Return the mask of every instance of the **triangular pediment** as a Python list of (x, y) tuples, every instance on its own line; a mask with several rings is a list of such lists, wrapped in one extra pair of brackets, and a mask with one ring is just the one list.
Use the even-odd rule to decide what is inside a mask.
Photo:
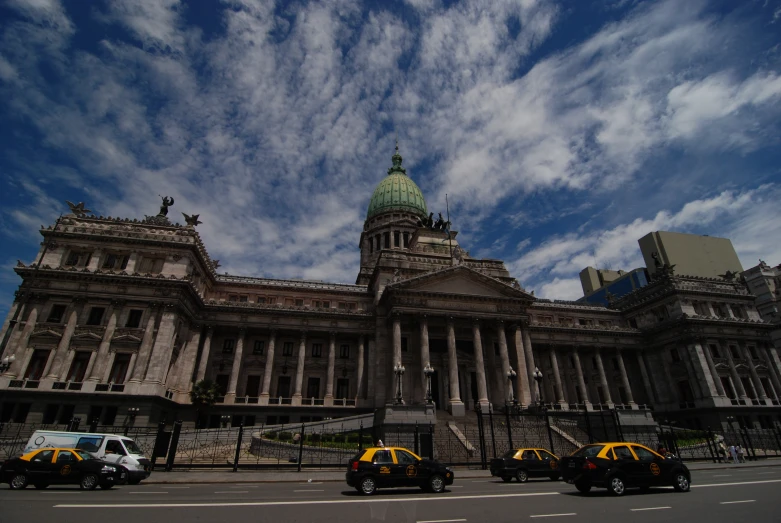
[(58, 339), (62, 337), (61, 333), (48, 329), (43, 329), (32, 332), (31, 338), (54, 338)]
[(135, 336), (133, 336), (128, 334), (124, 334), (122, 335), (116, 336), (112, 338), (112, 342), (125, 342), (140, 343), (141, 339)]
[(465, 266), (456, 266), (390, 284), (387, 289), (393, 289), (433, 293), (463, 295), (496, 298), (518, 298), (534, 300), (532, 296), (520, 290)]
[(74, 340), (92, 340), (101, 341), (102, 337), (92, 332), (88, 332), (84, 333), (74, 334), (73, 337)]

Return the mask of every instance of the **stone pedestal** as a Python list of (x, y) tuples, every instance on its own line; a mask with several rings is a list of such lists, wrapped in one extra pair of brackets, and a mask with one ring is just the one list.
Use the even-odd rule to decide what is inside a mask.
[(374, 426), (389, 425), (408, 425), (413, 426), (416, 424), (421, 425), (436, 424), (436, 409), (434, 404), (428, 405), (390, 405), (390, 404), (376, 410), (374, 416)]
[(465, 416), (465, 406), (463, 402), (459, 401), (451, 401), (448, 406), (448, 410), (452, 416), (457, 417), (461, 417)]

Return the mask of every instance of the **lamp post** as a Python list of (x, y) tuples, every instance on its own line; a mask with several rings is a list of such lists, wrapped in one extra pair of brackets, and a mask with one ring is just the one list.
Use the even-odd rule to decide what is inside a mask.
[(433, 404), (432, 392), (431, 387), (431, 378), (434, 372), (433, 366), (432, 368), (429, 361), (427, 362), (423, 370), (424, 374), (426, 378), (427, 385), (426, 390), (426, 404), (430, 405)]
[(511, 366), (505, 375), (508, 379), (509, 383), (508, 407), (513, 407), (517, 405), (517, 401), (514, 394), (515, 384), (517, 378), (517, 374)]
[(541, 410), (543, 406), (543, 400), (541, 390), (541, 384), (543, 379), (543, 375), (539, 368), (535, 366), (535, 369), (533, 373), (533, 377), (537, 385), (538, 395), (538, 404)]
[[(3, 373), (7, 371), (15, 360), (15, 355), (11, 355), (10, 357), (8, 356), (4, 357), (0, 363), (0, 373)], [(9, 328), (10, 330), (10, 325)]]
[(394, 372), (397, 378), (397, 390), (395, 400), (395, 405), (403, 405), (402, 378), (406, 368), (399, 362), (394, 366)]
[(230, 420), (231, 420), (231, 416), (229, 415), (222, 415), (221, 418), (222, 426), (223, 428), (227, 428), (227, 425)]

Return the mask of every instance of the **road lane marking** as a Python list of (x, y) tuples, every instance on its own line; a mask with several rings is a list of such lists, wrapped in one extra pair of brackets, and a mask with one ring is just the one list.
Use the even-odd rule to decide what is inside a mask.
[(755, 500), (741, 500), (739, 501), (734, 501), (724, 502), (720, 502), (720, 504), (730, 504), (749, 503), (757, 501)]
[(230, 491), (216, 491), (213, 493), (218, 494), (224, 494), (243, 493), (248, 493), (248, 491), (238, 491), (232, 490)]
[(129, 492), (129, 494), (166, 494), (169, 492), (165, 491), (131, 491), (133, 492)]
[(188, 489), (191, 487), (187, 486), (166, 486), (166, 488), (173, 489)]
[(298, 485), (320, 485), (323, 483), (321, 482), (308, 482), (304, 483), (298, 483)]
[(483, 483), (492, 482), (491, 480), (473, 480), (472, 483)]
[(556, 517), (567, 516), (571, 516), (578, 515), (575, 513), (560, 513), (558, 514), (553, 514), (535, 515), (531, 515), (528, 517), (533, 518)]
[[(325, 505), (342, 504), (410, 502), (410, 498), (373, 498), (371, 499), (307, 500), (285, 501), (250, 502), (188, 503), (145, 503), (131, 504), (127, 503), (111, 504), (67, 504), (55, 505), (54, 508), (161, 508), (214, 507), (263, 506), (314, 505), (327, 504)], [(472, 499), (501, 498), (530, 497), (541, 496), (560, 495), (560, 492), (538, 492), (534, 493), (522, 493), (479, 495), (441, 496), (429, 496), (413, 497), (414, 501), (446, 501)]]
[(304, 492), (324, 492), (324, 490), (312, 489), (305, 489), (301, 490), (295, 490), (293, 491), (299, 493)]
[(458, 486), (453, 485), (449, 486), (449, 488), (463, 488), (463, 486)]
[(713, 475), (714, 479), (716, 477), (730, 477), (733, 475), (729, 474), (716, 474), (718, 475)]
[(448, 519), (446, 520), (422, 520), (415, 522), (418, 523), (443, 523), (460, 522), (464, 522), (468, 520), (466, 519)]
[(68, 491), (59, 491), (61, 492), (55, 491), (47, 491), (46, 494), (81, 494), (81, 492), (75, 491), (76, 492)]
[(776, 480), (768, 480), (752, 481), (736, 482), (722, 483), (699, 485), (691, 485), (691, 488), (721, 487), (724, 486), (749, 485), (760, 484), (781, 483), (781, 479)]
[(774, 474), (777, 472), (773, 471), (769, 471), (771, 472), (759, 472), (755, 474), (757, 475), (770, 474)]
[(647, 511), (654, 510), (671, 509), (672, 507), (667, 506), (664, 506), (660, 507), (654, 507), (640, 508), (630, 509), (630, 511)]

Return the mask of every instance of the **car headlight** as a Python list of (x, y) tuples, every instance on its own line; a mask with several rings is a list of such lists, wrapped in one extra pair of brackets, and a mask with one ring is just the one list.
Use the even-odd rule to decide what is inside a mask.
[(105, 472), (103, 473), (110, 472), (115, 472), (116, 470), (116, 468), (112, 466), (106, 465), (101, 469), (101, 472)]

